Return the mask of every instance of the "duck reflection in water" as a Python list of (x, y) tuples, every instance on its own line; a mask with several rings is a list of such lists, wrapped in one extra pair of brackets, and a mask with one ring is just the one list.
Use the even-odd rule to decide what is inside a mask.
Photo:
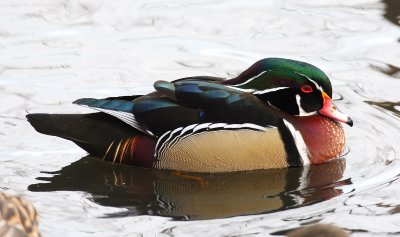
[(346, 160), (338, 159), (324, 164), (306, 167), (221, 173), (186, 173), (154, 169), (147, 169), (108, 163), (94, 157), (85, 157), (55, 172), (43, 172), (54, 176), (36, 178), (47, 182), (29, 185), (29, 190), (41, 192), (58, 191), (83, 191), (91, 194), (91, 200), (101, 205), (126, 208), (126, 211), (110, 214), (108, 216), (149, 215), (168, 216), (180, 220), (210, 219), (271, 212), (308, 205), (326, 200), (342, 194), (342, 186), (350, 184), (351, 180), (342, 180)]

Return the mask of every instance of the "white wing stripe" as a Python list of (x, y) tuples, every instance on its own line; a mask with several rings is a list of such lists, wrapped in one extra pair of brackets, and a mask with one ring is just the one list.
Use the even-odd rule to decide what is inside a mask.
[(203, 123), (205, 124), (200, 124), (196, 126), (193, 130), (193, 132), (195, 132), (202, 129), (209, 127), (210, 124), (211, 126), (211, 123)]
[(98, 111), (103, 112), (119, 119), (127, 124), (144, 133), (153, 136), (153, 134), (147, 131), (136, 121), (135, 117), (132, 113), (119, 111), (111, 110), (100, 108), (93, 107), (85, 105), (81, 105), (81, 106), (90, 108)]

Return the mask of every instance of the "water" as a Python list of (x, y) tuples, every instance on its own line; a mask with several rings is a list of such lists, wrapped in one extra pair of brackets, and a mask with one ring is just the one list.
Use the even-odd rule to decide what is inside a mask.
[[(202, 0), (189, 3), (178, 1), (166, 3), (162, 1), (87, 1), (22, 0), (0, 2), (0, 125), (0, 188), (9, 193), (22, 195), (33, 202), (41, 216), (40, 228), (45, 236), (267, 236), (310, 223), (331, 223), (353, 232), (353, 236), (394, 236), (400, 234), (399, 176), (400, 172), (400, 93), (400, 25), (397, 19), (400, 14), (400, 3), (396, 0), (342, 0), (333, 2), (328, 0), (296, 1), (221, 1), (217, 4), (212, 1)], [(309, 62), (316, 65), (328, 73), (333, 83), (335, 104), (354, 119), (355, 127), (345, 127), (350, 152), (345, 159), (329, 164), (325, 168), (295, 169), (288, 171), (263, 171), (232, 174), (200, 176), (184, 182), (171, 172), (142, 170), (135, 168), (108, 164), (89, 157), (81, 159), (86, 154), (70, 142), (36, 133), (25, 120), (26, 111), (56, 113), (90, 112), (89, 110), (71, 105), (71, 101), (81, 97), (102, 97), (143, 93), (149, 90), (156, 79), (171, 80), (185, 76), (202, 75), (229, 77), (236, 75), (255, 61), (264, 57), (285, 57)]]
[(344, 193), (344, 188), (339, 188), (352, 183), (350, 179), (342, 180), (346, 162), (342, 159), (322, 165), (306, 168), (250, 171), (246, 172), (236, 172), (217, 174), (185, 173), (185, 178), (171, 171), (142, 169), (123, 165), (112, 165), (94, 157), (86, 157), (65, 167), (59, 172), (53, 172), (54, 176), (50, 178), (42, 177), (38, 179), (49, 182), (31, 185), (27, 188), (32, 191), (83, 191), (89, 193), (93, 202), (105, 206), (124, 207), (127, 209), (106, 216), (149, 215), (169, 216), (177, 220), (211, 219), (244, 215), (271, 212), (308, 205), (334, 197)]

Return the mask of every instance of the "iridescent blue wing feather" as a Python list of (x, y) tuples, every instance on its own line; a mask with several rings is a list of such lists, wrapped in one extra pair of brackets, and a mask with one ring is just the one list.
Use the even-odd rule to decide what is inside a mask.
[(221, 84), (216, 78), (208, 78), (195, 77), (177, 80), (173, 82), (159, 81), (154, 84), (156, 91), (147, 95), (135, 97), (119, 97), (103, 99), (79, 99), (73, 103), (90, 107), (109, 114), (118, 118), (145, 133), (158, 137), (170, 130), (195, 124), (211, 122), (216, 123), (231, 123), (235, 124), (246, 123), (251, 123), (266, 127), (267, 126), (277, 126), (278, 119), (260, 100), (250, 93), (243, 92)]
[(198, 110), (193, 108), (183, 106), (177, 102), (170, 99), (166, 97), (159, 93), (152, 93), (154, 94), (142, 96), (134, 101), (135, 105), (132, 111), (138, 123), (140, 123), (146, 130), (151, 131), (154, 135), (159, 136), (168, 131), (180, 127), (198, 123), (200, 122), (198, 114)]
[(119, 118), (119, 119), (142, 132), (152, 135), (152, 133), (148, 131), (139, 124), (136, 119), (132, 112), (134, 106), (134, 102), (131, 100), (122, 100), (126, 98), (120, 97), (122, 98), (114, 97), (116, 98), (96, 99), (90, 98), (86, 98), (78, 99), (72, 103), (92, 108), (99, 111), (103, 112), (115, 117)]
[(188, 107), (195, 108), (201, 111), (200, 116), (201, 122), (212, 122), (235, 123), (253, 123), (262, 126), (277, 126), (278, 118), (266, 107), (264, 103), (252, 94), (240, 91), (221, 84), (202, 81), (188, 80), (190, 81), (179, 81), (174, 83), (176, 100), (180, 104)]
[(129, 101), (117, 99), (99, 99), (87, 98), (83, 98), (75, 101), (72, 103), (95, 108), (109, 110), (119, 111), (124, 112), (131, 112), (134, 104), (133, 101)]

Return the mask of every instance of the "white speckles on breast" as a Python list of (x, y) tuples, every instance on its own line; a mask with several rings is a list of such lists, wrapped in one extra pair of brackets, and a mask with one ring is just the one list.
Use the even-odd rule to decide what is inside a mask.
[(340, 156), (345, 148), (345, 136), (344, 131), (342, 125), (338, 122), (324, 116), (318, 115), (313, 115), (315, 116), (296, 117), (294, 122), (297, 129), (300, 131), (307, 146), (308, 153), (311, 163), (322, 163), (326, 161)]

